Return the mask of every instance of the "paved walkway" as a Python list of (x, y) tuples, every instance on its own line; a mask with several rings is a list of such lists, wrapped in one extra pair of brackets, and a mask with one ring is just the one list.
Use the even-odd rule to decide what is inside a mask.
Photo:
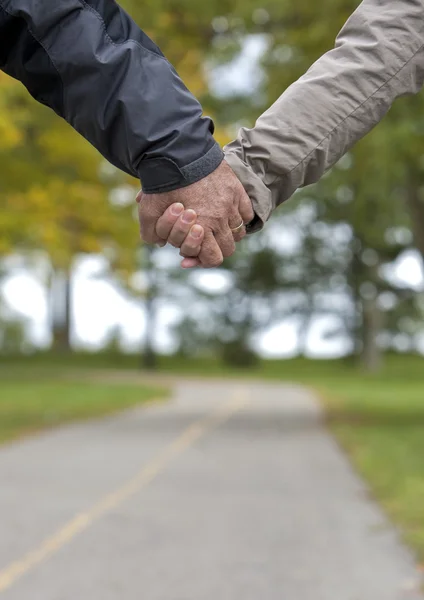
[(0, 449), (0, 599), (14, 600), (424, 600), (418, 592), (418, 575), (411, 558), (352, 470), (339, 448), (321, 425), (319, 408), (308, 392), (296, 387), (270, 385), (193, 382), (178, 384), (173, 403), (132, 411), (109, 419), (68, 427)]

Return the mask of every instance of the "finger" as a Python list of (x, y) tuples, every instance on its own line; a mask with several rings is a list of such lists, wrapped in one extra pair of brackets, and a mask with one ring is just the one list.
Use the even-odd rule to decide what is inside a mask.
[(141, 202), (143, 193), (142, 190), (140, 190), (137, 195), (136, 198), (136, 202), (139, 204)]
[(231, 230), (228, 224), (219, 230), (214, 232), (215, 239), (221, 250), (223, 257), (227, 258), (234, 254), (236, 248), (235, 245), (235, 241), (233, 233)]
[(171, 231), (167, 239), (170, 244), (177, 248), (180, 248), (196, 221), (197, 215), (195, 211), (190, 209), (183, 212), (181, 216), (177, 221)]
[(244, 223), (247, 224), (251, 222), (254, 218), (255, 214), (253, 208), (252, 203), (249, 197), (245, 191), (240, 198), (239, 207), (239, 212)]
[(158, 220), (156, 226), (156, 232), (157, 236), (163, 240), (167, 241), (171, 233), (174, 226), (184, 211), (184, 207), (182, 203), (175, 203), (168, 208), (165, 212)]
[(192, 268), (201, 267), (201, 264), (200, 259), (196, 258), (184, 258), (182, 262), (181, 263), (181, 267), (184, 269), (188, 269)]
[[(233, 217), (229, 223), (229, 225), (234, 242), (240, 242), (244, 238), (246, 234), (246, 229), (242, 217), (239, 213), (237, 217)], [(240, 227), (243, 223), (243, 227), (241, 229)]]
[(159, 237), (156, 233), (156, 225), (157, 221), (163, 214), (167, 207), (161, 209), (160, 205), (154, 205), (146, 196), (142, 194), (138, 206), (138, 210), (140, 230), (140, 236), (143, 241), (150, 244), (162, 244), (164, 240)]
[(223, 254), (216, 240), (214, 235), (211, 230), (206, 230), (204, 236), (204, 240), (198, 257), (201, 263), (201, 266), (205, 268), (214, 268), (218, 267), (222, 264), (223, 260)]
[(194, 225), (191, 229), (186, 238), (181, 246), (181, 250), (180, 255), (184, 257), (196, 257), (199, 255), (204, 237), (204, 229), (199, 225)]
[(233, 238), (236, 243), (238, 243), (242, 241), (242, 240), (246, 235), (246, 227), (244, 226), (243, 228), (236, 232), (232, 232)]

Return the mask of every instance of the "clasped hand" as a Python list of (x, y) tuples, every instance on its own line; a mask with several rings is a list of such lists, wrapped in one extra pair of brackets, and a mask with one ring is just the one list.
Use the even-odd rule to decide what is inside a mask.
[(224, 259), (235, 253), (235, 243), (241, 241), (246, 234), (246, 228), (239, 225), (251, 222), (254, 214), (251, 202), (242, 185), (228, 164), (224, 161), (213, 173), (194, 184), (168, 193), (150, 194), (139, 193), (137, 197), (139, 212), (141, 238), (147, 243), (165, 246), (167, 242), (179, 249), (183, 258), (182, 265), (185, 269), (200, 266), (204, 268), (220, 267)]

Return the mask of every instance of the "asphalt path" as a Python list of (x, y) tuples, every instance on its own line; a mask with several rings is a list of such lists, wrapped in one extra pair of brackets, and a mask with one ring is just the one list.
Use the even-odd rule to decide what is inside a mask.
[(201, 382), (179, 382), (171, 402), (134, 410), (105, 419), (62, 428), (0, 448), (0, 599), (13, 600), (422, 600), (418, 571), (411, 556), (323, 424), (320, 408), (311, 393), (297, 386)]

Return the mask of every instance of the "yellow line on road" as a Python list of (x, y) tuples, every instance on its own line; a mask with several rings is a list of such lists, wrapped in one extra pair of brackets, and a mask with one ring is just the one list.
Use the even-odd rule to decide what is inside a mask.
[(230, 401), (223, 404), (206, 417), (197, 421), (190, 426), (154, 459), (140, 470), (135, 476), (124, 485), (102, 499), (90, 509), (79, 514), (58, 531), (41, 543), (39, 547), (29, 553), (21, 559), (12, 563), (0, 571), (0, 593), (6, 591), (23, 576), (68, 544), (77, 536), (89, 528), (93, 523), (106, 515), (149, 484), (175, 460), (181, 454), (209, 431), (215, 428), (229, 419), (247, 404), (248, 399), (246, 390), (240, 390), (232, 396)]

